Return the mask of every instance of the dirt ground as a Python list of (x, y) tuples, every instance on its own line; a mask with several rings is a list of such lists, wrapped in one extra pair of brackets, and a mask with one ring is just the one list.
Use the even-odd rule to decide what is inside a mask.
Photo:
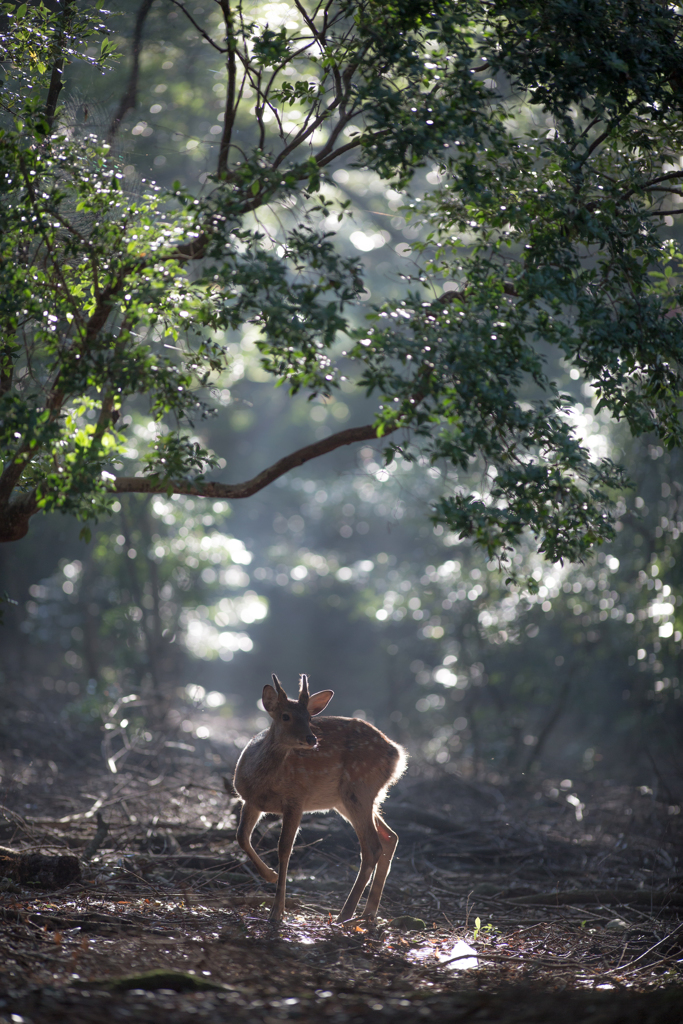
[[(356, 875), (358, 842), (350, 827), (335, 815), (306, 816), (292, 859), (286, 921), (275, 934), (266, 923), (273, 888), (256, 877), (235, 843), (236, 802), (224, 792), (219, 758), (177, 749), (162, 769), (128, 766), (113, 776), (93, 756), (90, 768), (16, 756), (6, 758), (0, 815), (0, 843), (15, 853), (78, 857), (79, 877), (65, 886), (46, 888), (51, 878), (12, 869), (13, 857), (5, 853), (7, 876), (0, 884), (0, 1024), (216, 1021), (282, 1022), (439, 1021), (665, 1024), (683, 1023), (683, 821), (679, 806), (643, 788), (549, 780), (526, 789), (499, 788), (428, 770), (402, 779), (385, 804), (386, 817), (401, 839), (375, 928), (332, 923)], [(274, 865), (279, 822), (262, 821), (258, 847)]]

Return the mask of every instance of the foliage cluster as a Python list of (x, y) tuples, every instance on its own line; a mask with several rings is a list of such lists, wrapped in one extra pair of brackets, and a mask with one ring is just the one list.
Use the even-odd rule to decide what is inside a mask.
[[(36, 510), (62, 509), (90, 521), (111, 505), (117, 492), (187, 493), (217, 498), (245, 497), (305, 460), (352, 441), (387, 438), (386, 457), (425, 458), (448, 468), (432, 517), (505, 562), (528, 529), (550, 561), (582, 558), (592, 546), (613, 537), (613, 498), (624, 477), (608, 458), (594, 458), (571, 427), (572, 396), (559, 387), (547, 353), (576, 368), (597, 391), (599, 404), (637, 434), (653, 430), (667, 447), (680, 444), (680, 252), (658, 229), (680, 209), (680, 16), (675, 9), (631, 0), (520, 5), (511, 2), (434, 4), (426, 0), (295, 3), (278, 20), (245, 3), (221, 3), (222, 23), (195, 27), (223, 63), (224, 117), (216, 168), (200, 198), (179, 185), (167, 192), (145, 181), (141, 196), (126, 191), (120, 162), (110, 144), (70, 122), (58, 100), (68, 62), (82, 59), (103, 67), (112, 59), (107, 37), (93, 57), (88, 35), (104, 32), (98, 13), (67, 0), (54, 13), (41, 4), (6, 5), (2, 45), (7, 77), (2, 91), (1, 239), (3, 276), (0, 418), (4, 464), (0, 485), (1, 536), (20, 539)], [(373, 423), (341, 432), (282, 460), (240, 486), (206, 481), (218, 460), (193, 433), (195, 421), (211, 413), (211, 391), (226, 366), (225, 333), (246, 324), (256, 327), (262, 368), (273, 381), (313, 396), (330, 396), (347, 375), (376, 400)], [(397, 188), (409, 190), (416, 170), (431, 163), (441, 183), (426, 196), (406, 196), (405, 212), (425, 227), (404, 297), (375, 308), (361, 330), (350, 316), (363, 291), (362, 266), (337, 248), (329, 224), (346, 213), (324, 188), (330, 165), (351, 158)], [(159, 429), (134, 476), (122, 476), (122, 409), (134, 396), (146, 396)], [(480, 467), (480, 485), (472, 489), (466, 470)]]

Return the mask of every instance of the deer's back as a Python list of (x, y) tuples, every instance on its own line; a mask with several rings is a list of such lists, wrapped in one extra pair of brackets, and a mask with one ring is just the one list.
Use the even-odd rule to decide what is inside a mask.
[(314, 720), (313, 729), (318, 739), (318, 748), (309, 750), (289, 749), (272, 745), (268, 731), (252, 740), (243, 751), (235, 771), (235, 789), (242, 798), (256, 805), (263, 812), (282, 813), (284, 805), (293, 799), (303, 802), (303, 810), (326, 810), (338, 806), (345, 801), (373, 799), (399, 777), (405, 764), (405, 754), (401, 747), (390, 740), (378, 729), (363, 720), (330, 716)]
[(319, 763), (323, 765), (327, 756), (332, 760), (338, 759), (342, 776), (351, 780), (372, 779), (380, 788), (390, 785), (403, 769), (405, 755), (403, 749), (387, 737), (376, 727), (360, 719), (331, 716), (316, 720), (312, 728), (318, 738), (319, 746), (317, 751), (302, 751), (303, 758), (319, 755)]

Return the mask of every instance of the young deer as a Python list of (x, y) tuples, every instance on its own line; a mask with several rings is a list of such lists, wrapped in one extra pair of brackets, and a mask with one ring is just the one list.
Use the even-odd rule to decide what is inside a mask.
[[(380, 817), (379, 809), (388, 789), (401, 775), (406, 765), (406, 752), (371, 724), (356, 718), (328, 717), (319, 720), (312, 731), (311, 717), (322, 713), (334, 694), (330, 689), (309, 695), (307, 675), (301, 675), (298, 700), (290, 700), (274, 674), (273, 686), (265, 685), (262, 697), (264, 708), (273, 720), (270, 728), (257, 736), (244, 748), (235, 769), (234, 788), (244, 802), (236, 838), (263, 878), (278, 885), (269, 920), (279, 922), (284, 913), (287, 871), (293, 844), (304, 812), (335, 810), (353, 825), (361, 844), (361, 863), (357, 878), (337, 920), (350, 920), (371, 877), (372, 883), (362, 917), (374, 920), (399, 838)], [(283, 816), (278, 848), (279, 869), (277, 873), (263, 862), (251, 845), (251, 836), (258, 819), (266, 812)]]

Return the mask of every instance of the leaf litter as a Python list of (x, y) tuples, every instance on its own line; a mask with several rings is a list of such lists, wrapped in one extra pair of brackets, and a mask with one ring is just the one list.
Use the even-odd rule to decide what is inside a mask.
[[(256, 876), (235, 842), (237, 803), (226, 796), (215, 768), (188, 756), (154, 774), (133, 766), (114, 777), (94, 767), (86, 776), (62, 771), (46, 793), (36, 761), (7, 787), (0, 817), (0, 841), (12, 854), (80, 857), (80, 879), (53, 890), (8, 878), (0, 882), (0, 1023), (5, 1024), (100, 1024), (104, 1021), (246, 1021), (267, 1024), (282, 1021), (431, 1021), (562, 1022), (680, 1024), (683, 1001), (683, 879), (678, 858), (682, 845), (681, 817), (631, 787), (583, 786), (581, 821), (567, 802), (429, 773), (402, 781), (385, 807), (388, 822), (400, 833), (400, 843), (375, 927), (361, 921), (340, 926), (334, 920), (357, 869), (357, 840), (350, 827), (333, 815), (307, 815), (292, 859), (286, 922), (274, 933), (267, 920), (273, 889)], [(279, 821), (267, 818), (257, 828), (263, 857), (275, 864)]]

